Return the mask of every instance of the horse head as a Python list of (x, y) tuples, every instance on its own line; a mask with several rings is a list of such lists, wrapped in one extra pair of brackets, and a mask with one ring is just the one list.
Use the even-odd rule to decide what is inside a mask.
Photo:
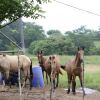
[(84, 48), (82, 47), (78, 47), (77, 57), (78, 57), (81, 62), (83, 62), (84, 58)]
[(60, 66), (59, 61), (56, 55), (53, 55), (49, 57), (50, 60), (49, 61), (51, 69), (51, 73), (55, 79), (56, 76), (58, 76), (56, 75), (60, 73), (61, 75), (62, 73), (60, 69)]
[(44, 64), (43, 63), (43, 52), (42, 51), (38, 51), (37, 53), (37, 57), (40, 65)]

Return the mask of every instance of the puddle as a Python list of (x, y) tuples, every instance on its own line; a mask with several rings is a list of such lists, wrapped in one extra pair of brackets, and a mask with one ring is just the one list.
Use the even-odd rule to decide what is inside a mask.
[[(97, 90), (92, 89), (88, 88), (84, 88), (86, 94), (92, 94), (98, 92)], [(76, 92), (83, 93), (82, 88), (78, 88), (80, 89), (76, 89)], [(65, 89), (63, 90), (67, 90), (69, 89)]]

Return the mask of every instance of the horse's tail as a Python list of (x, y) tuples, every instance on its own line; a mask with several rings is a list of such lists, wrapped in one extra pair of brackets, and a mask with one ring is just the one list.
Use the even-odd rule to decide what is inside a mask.
[(30, 59), (31, 60), (30, 69), (30, 90), (32, 87), (32, 81), (33, 77), (32, 66), (32, 60)]
[(64, 71), (65, 69), (65, 65), (61, 65), (61, 67)]

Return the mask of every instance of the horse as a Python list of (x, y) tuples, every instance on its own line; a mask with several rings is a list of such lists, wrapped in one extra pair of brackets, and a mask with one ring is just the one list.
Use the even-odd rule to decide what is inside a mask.
[[(46, 72), (46, 76), (47, 82), (48, 84), (48, 75), (51, 83), (51, 73), (53, 62), (54, 60), (56, 64), (56, 67), (54, 68), (58, 68), (59, 68), (60, 71), (57, 70), (59, 69), (55, 70), (57, 71), (57, 74), (56, 72), (57, 76), (57, 82), (56, 87), (58, 87), (59, 79), (59, 73), (58, 72), (59, 72), (62, 74), (61, 70), (60, 69), (59, 65), (60, 67), (60, 65), (57, 57), (55, 56), (50, 56), (47, 58), (46, 59), (43, 55), (43, 54), (42, 50), (41, 52), (38, 52), (38, 57), (39, 63), (42, 68), (43, 73), (44, 75), (44, 70)], [(54, 59), (53, 60), (53, 58), (54, 58)], [(55, 75), (55, 76), (56, 76), (56, 75)]]
[(83, 75), (84, 74), (82, 74), (84, 70), (82, 67), (82, 64), (84, 56), (84, 48), (82, 47), (78, 47), (78, 48), (75, 58), (72, 60), (71, 60), (63, 66), (60, 67), (62, 68), (67, 72), (68, 82), (68, 91), (67, 92), (69, 95), (70, 91), (70, 86), (72, 82), (72, 90), (73, 94), (76, 94), (76, 89), (75, 91), (76, 85), (76, 81), (75, 80), (77, 75), (79, 78), (82, 89), (84, 96), (85, 94), (85, 92), (83, 86), (83, 77), (82, 79)]
[[(45, 61), (48, 59), (43, 56), (43, 52), (42, 51), (38, 51), (37, 54), (38, 61), (40, 66), (42, 70), (43, 77), (44, 79), (44, 72), (46, 72), (46, 77), (47, 83), (48, 85), (48, 74), (49, 72), (47, 74), (47, 71), (45, 67), (47, 66), (47, 67), (49, 66), (45, 65)], [(51, 80), (49, 76), (50, 82)]]
[(9, 79), (10, 77), (10, 73), (14, 72), (13, 73), (19, 72), (18, 71), (19, 67), (20, 69), (24, 74), (24, 82), (22, 88), (25, 86), (27, 79), (29, 79), (30, 85), (30, 90), (32, 87), (32, 80), (33, 76), (32, 69), (32, 60), (28, 57), (25, 55), (14, 55), (0, 54), (0, 73), (1, 71), (2, 75), (6, 77), (6, 79)]
[[(59, 73), (62, 74), (61, 70), (60, 69), (61, 66), (59, 62), (59, 58), (55, 55), (51, 55), (53, 56), (50, 56), (48, 62), (50, 65), (51, 71), (51, 75), (50, 75), (52, 82), (52, 88), (54, 89), (58, 87), (59, 79)], [(57, 77), (57, 83), (55, 85), (55, 80)]]

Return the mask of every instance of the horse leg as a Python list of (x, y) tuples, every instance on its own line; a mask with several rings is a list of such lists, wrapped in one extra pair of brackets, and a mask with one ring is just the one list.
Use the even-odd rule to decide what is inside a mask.
[(53, 79), (53, 89), (55, 89), (56, 88), (55, 83), (55, 79)]
[(22, 86), (22, 90), (26, 85), (26, 82), (28, 78), (28, 71), (24, 71), (24, 78), (25, 76), (24, 81)]
[(28, 72), (29, 74), (27, 75), (31, 75), (29, 77), (30, 87), (30, 91), (32, 87), (32, 84), (33, 75), (32, 68), (32, 63), (31, 61), (30, 71)]
[(56, 89), (58, 87), (59, 81), (59, 74), (57, 74), (57, 78)]
[(12, 79), (11, 81), (12, 76), (11, 75), (13, 74), (10, 75), (9, 71), (6, 71), (6, 80), (8, 81), (8, 85), (9, 85), (11, 89), (12, 82), (11, 84)]
[(23, 89), (26, 85), (26, 81), (28, 77), (26, 75), (23, 83), (22, 88)]
[(82, 89), (83, 93), (83, 95), (85, 95), (84, 86), (83, 87), (82, 75), (80, 75), (79, 78)]
[(48, 75), (46, 71), (46, 75), (47, 85), (48, 83)]
[(44, 78), (44, 70), (42, 68), (43, 80)]
[(2, 73), (2, 81), (3, 79), (2, 84), (3, 84), (2, 89), (3, 90), (5, 86), (5, 77), (6, 79), (5, 73)]
[(76, 80), (75, 82), (76, 76), (73, 76), (72, 83), (72, 91), (75, 96), (76, 93), (76, 89), (75, 91), (76, 85)]
[(72, 76), (70, 75), (68, 75), (68, 89), (67, 94), (71, 93), (70, 92), (70, 87), (72, 79)]

